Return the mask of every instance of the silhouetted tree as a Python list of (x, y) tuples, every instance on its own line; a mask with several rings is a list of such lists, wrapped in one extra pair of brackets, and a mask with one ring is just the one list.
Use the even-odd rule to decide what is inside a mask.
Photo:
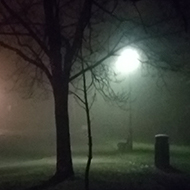
[[(160, 2), (169, 6), (172, 13), (166, 17), (159, 8), (158, 1), (140, 1), (94, 0), (33, 0), (29, 1), (19, 0), (0, 0), (0, 7), (1, 10), (0, 15), (0, 46), (10, 51), (21, 58), (19, 65), (23, 65), (23, 72), (27, 71), (31, 79), (30, 85), (35, 81), (44, 82), (48, 81), (52, 88), (55, 105), (56, 139), (57, 151), (56, 170), (55, 179), (62, 180), (73, 175), (73, 168), (71, 154), (69, 128), (68, 105), (69, 83), (72, 82), (88, 70), (91, 75), (93, 83), (96, 89), (100, 89), (104, 97), (114, 98), (113, 93), (108, 86), (109, 81), (104, 76), (109, 74), (107, 68), (111, 67), (113, 62), (112, 58), (123, 48), (130, 45), (137, 46), (145, 51), (146, 63), (151, 59), (147, 59), (152, 56), (152, 52), (147, 50), (153, 43), (155, 39), (163, 38), (164, 36), (178, 34), (184, 31), (181, 26), (179, 29), (172, 24), (180, 17), (187, 31), (188, 26), (184, 11), (181, 11), (185, 4), (180, 3), (180, 9), (175, 6), (179, 1)], [(80, 62), (81, 58), (85, 64), (82, 70)], [(82, 48), (84, 57), (80, 57), (79, 52)], [(171, 68), (176, 66), (171, 64)], [(152, 6), (147, 7), (148, 3)], [(167, 29), (170, 25), (170, 30)], [(167, 22), (172, 21), (172, 23)]]
[[(90, 107), (88, 97), (88, 89), (89, 89), (87, 85), (86, 75), (84, 71), (82, 75), (83, 77), (83, 87), (84, 99), (84, 103), (86, 115), (87, 125), (88, 142), (88, 156), (86, 168), (85, 173), (85, 189), (88, 190), (89, 190), (89, 174), (90, 170), (91, 162), (93, 156), (93, 152), (92, 148), (93, 144), (92, 140), (91, 123), (90, 111)], [(82, 70), (84, 70), (84, 64), (82, 60)], [(93, 100), (94, 102), (94, 99)]]

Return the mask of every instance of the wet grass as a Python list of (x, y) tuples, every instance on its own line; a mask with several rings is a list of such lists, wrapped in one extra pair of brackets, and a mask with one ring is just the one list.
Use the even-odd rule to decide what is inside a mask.
[[(92, 190), (98, 189), (107, 190), (105, 189), (114, 190), (126, 189), (135, 190), (150, 190), (154, 189), (157, 190), (174, 189), (190, 190), (189, 176), (190, 176), (190, 147), (175, 146), (171, 146), (170, 150), (171, 154), (171, 165), (181, 172), (165, 172), (154, 167), (154, 145), (148, 144), (135, 144), (133, 152), (123, 153), (117, 151), (116, 145), (113, 143), (107, 143), (106, 145), (94, 147), (94, 154), (90, 174), (90, 186)], [(55, 159), (52, 157), (28, 161), (17, 160), (1, 163), (0, 172), (0, 189), (3, 190), (12, 190), (10, 189), (19, 190), (24, 189), (31, 186), (36, 185), (46, 180), (53, 175), (55, 166)], [(84, 189), (84, 173), (87, 157), (87, 150), (82, 147), (73, 148), (74, 165), (76, 176), (75, 180), (69, 180), (50, 189), (55, 190), (63, 189), (70, 190), (80, 190)]]

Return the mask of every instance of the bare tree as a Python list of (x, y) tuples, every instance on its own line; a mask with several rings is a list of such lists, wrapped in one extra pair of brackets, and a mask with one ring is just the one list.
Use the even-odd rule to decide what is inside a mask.
[[(84, 71), (82, 75), (83, 77), (83, 86), (84, 92), (83, 90), (84, 94), (84, 102), (86, 115), (87, 125), (88, 141), (88, 157), (85, 173), (85, 189), (88, 190), (89, 190), (89, 173), (91, 164), (92, 156), (93, 158), (92, 145), (93, 147), (92, 141), (91, 122), (90, 113), (90, 109), (88, 97), (88, 88), (86, 82), (87, 82), (86, 80), (86, 76)], [(84, 70), (84, 64), (82, 60), (82, 70)]]
[[(55, 179), (60, 181), (74, 175), (71, 154), (69, 128), (68, 105), (69, 83), (72, 82), (85, 72), (90, 71), (93, 77), (94, 83), (98, 89), (100, 84), (106, 90), (108, 82), (104, 78), (106, 66), (111, 66), (112, 61), (111, 58), (115, 56), (124, 47), (136, 44), (140, 47), (144, 48), (142, 42), (157, 38), (182, 32), (182, 28), (171, 31), (166, 30), (157, 30), (160, 23), (166, 23), (170, 20), (174, 21), (176, 17), (172, 19), (173, 15), (166, 18), (160, 16), (158, 20), (153, 20), (149, 18), (151, 13), (150, 6), (142, 12), (139, 8), (138, 3), (142, 6), (143, 0), (139, 1), (130, 1), (105, 0), (101, 1), (89, 0), (30, 0), (32, 1), (17, 0), (13, 1), (9, 0), (0, 0), (0, 7), (1, 10), (0, 15), (0, 46), (12, 52), (13, 56), (21, 57), (19, 65), (24, 65), (23, 68), (27, 68), (32, 81), (48, 82), (51, 86), (53, 93), (55, 105), (56, 139), (57, 150)], [(79, 51), (82, 49), (84, 53), (82, 58), (85, 63), (84, 69), (80, 67), (80, 60)], [(186, 17), (181, 13), (185, 28), (188, 28)], [(150, 56), (150, 52), (146, 52), (146, 57)], [(176, 9), (178, 15), (181, 9)], [(111, 90), (108, 94), (112, 94)], [(151, 5), (157, 2), (156, 0)], [(155, 13), (154, 18), (157, 18)]]

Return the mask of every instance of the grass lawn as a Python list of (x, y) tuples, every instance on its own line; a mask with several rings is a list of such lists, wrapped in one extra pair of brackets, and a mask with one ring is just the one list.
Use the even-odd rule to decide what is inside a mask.
[[(181, 172), (166, 172), (159, 170), (154, 167), (154, 146), (146, 144), (135, 144), (133, 153), (119, 153), (114, 145), (108, 144), (104, 147), (95, 147), (90, 174), (90, 189), (95, 190), (122, 190), (126, 189), (133, 190), (171, 190), (175, 189), (182, 190), (190, 190), (190, 147), (175, 146), (171, 146), (170, 151), (171, 154), (170, 159), (170, 164)], [(52, 157), (33, 160), (29, 160), (27, 159), (23, 161), (11, 159), (11, 160), (6, 159), (2, 162), (0, 162), (0, 190), (21, 190), (31, 186), (36, 185), (47, 179), (53, 175), (55, 166), (55, 159)], [(83, 147), (78, 147), (73, 149), (74, 166), (76, 175), (74, 179), (68, 180), (54, 187), (48, 188), (50, 190), (80, 190), (84, 189), (84, 172), (86, 164), (87, 154)]]

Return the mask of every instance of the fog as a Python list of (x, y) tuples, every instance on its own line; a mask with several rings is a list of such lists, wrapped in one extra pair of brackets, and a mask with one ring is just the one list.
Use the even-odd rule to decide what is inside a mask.
[[(189, 121), (189, 97), (190, 93), (188, 79), (181, 74), (176, 72), (162, 71), (156, 69), (152, 69), (148, 71), (140, 69), (130, 75), (131, 87), (131, 107), (133, 135), (135, 142), (154, 143), (154, 135), (160, 133), (165, 133), (169, 135), (171, 144), (190, 144), (189, 134), (190, 136)], [(23, 98), (22, 94), (14, 90), (10, 90), (13, 84), (10, 80), (6, 80), (1, 78), (1, 93), (0, 97), (1, 101), (0, 110), (0, 147), (2, 156), (17, 157), (23, 159), (23, 154), (25, 158), (36, 157), (41, 157), (50, 156), (55, 154), (55, 132), (53, 95), (49, 92), (48, 96), (39, 96), (43, 92), (37, 88), (37, 95), (29, 99)], [(122, 110), (111, 102), (105, 102), (102, 96), (98, 95), (91, 110), (92, 129), (93, 141), (94, 145), (109, 144), (114, 147), (121, 140), (126, 139), (129, 125), (129, 109), (128, 111), (129, 102), (126, 103), (126, 111)], [(72, 145), (73, 148), (79, 145), (87, 147), (87, 136), (85, 112), (78, 104), (71, 95), (69, 101), (70, 105), (69, 109), (70, 115), (70, 130)], [(115, 85), (116, 90), (124, 89), (127, 96), (129, 89), (129, 81), (127, 76), (122, 82)]]

